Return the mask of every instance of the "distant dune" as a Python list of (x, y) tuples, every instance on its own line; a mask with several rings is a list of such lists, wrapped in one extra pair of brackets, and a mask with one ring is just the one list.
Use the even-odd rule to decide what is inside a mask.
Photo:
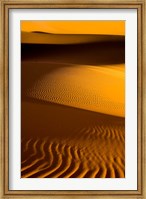
[(44, 32), (22, 32), (21, 35), (21, 43), (34, 44), (72, 44), (97, 42), (116, 41), (124, 41), (124, 36), (118, 35), (119, 36), (111, 35), (92, 35), (76, 34), (78, 35), (72, 34), (52, 34)]
[(22, 20), (21, 23), (21, 31), (32, 32), (43, 32), (55, 34), (88, 34), (93, 35), (97, 34), (102, 35), (116, 35), (114, 36), (121, 35), (125, 36), (125, 21), (123, 20), (118, 21), (116, 20), (107, 20), (109, 21), (101, 20), (56, 20), (44, 20), (46, 21), (39, 20), (41, 21), (35, 20)]
[(125, 178), (125, 40), (124, 36), (88, 35), (70, 35), (52, 34), (37, 32), (26, 33), (22, 32), (21, 59), (22, 57), (21, 70), (21, 136), (22, 140), (21, 157), (21, 177), (25, 178)]

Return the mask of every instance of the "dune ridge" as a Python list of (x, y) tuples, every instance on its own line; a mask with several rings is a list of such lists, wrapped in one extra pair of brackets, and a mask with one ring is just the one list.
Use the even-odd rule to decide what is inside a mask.
[(113, 41), (124, 41), (124, 38), (126, 37), (119, 35), (118, 36), (112, 35), (92, 35), (76, 34), (78, 35), (72, 34), (52, 34), (45, 32), (21, 32), (21, 43), (30, 44), (65, 44), (76, 44), (81, 43), (79, 44), (86, 43), (102, 42)]
[(25, 31), (29, 32), (34, 31), (45, 32), (55, 34), (88, 34), (92, 35), (97, 34), (118, 35), (125, 35), (125, 21), (113, 21), (93, 20), (86, 21), (82, 20), (64, 20), (58, 21), (54, 20), (42, 21), (23, 21), (25, 20), (21, 21), (21, 31)]

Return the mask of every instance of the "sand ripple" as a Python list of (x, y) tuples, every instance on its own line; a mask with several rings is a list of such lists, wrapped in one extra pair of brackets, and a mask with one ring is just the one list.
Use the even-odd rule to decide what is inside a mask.
[[(80, 133), (78, 135), (78, 140), (75, 136), (74, 139), (58, 141), (57, 139), (54, 140), (48, 137), (42, 138), (44, 139), (38, 138), (34, 139), (30, 138), (23, 140), (22, 147), (23, 152), (22, 157), (22, 177), (24, 178), (28, 177), (33, 178), (39, 177), (37, 178), (122, 178), (125, 176), (124, 171), (125, 170), (124, 163), (124, 144), (123, 146), (124, 138), (124, 134), (121, 128), (117, 129), (118, 128), (112, 129), (111, 127), (103, 128), (101, 125), (92, 127), (80, 129)], [(95, 141), (93, 143), (90, 139)]]

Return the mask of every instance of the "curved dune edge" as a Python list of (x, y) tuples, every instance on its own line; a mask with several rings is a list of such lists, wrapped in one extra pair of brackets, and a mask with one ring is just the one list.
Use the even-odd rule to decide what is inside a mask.
[(116, 41), (114, 42), (124, 41), (125, 37), (124, 36), (106, 35), (81, 35), (63, 34), (52, 34), (41, 32), (21, 32), (21, 43), (24, 44), (61, 44), (81, 44), (99, 42), (107, 42)]
[[(99, 67), (95, 66), (73, 65), (65, 66), (58, 68), (50, 73), (48, 68), (48, 74), (47, 72), (33, 83), (33, 85), (25, 91), (25, 96), (33, 98), (39, 100), (46, 101), (74, 107), (83, 109), (102, 113), (117, 116), (124, 117), (125, 113), (125, 100), (124, 91), (125, 87), (124, 86), (125, 82), (124, 75), (125, 77), (124, 68), (124, 64), (119, 65), (103, 66)], [(42, 70), (42, 64), (40, 64), (40, 70)], [(43, 64), (47, 67), (47, 62)]]

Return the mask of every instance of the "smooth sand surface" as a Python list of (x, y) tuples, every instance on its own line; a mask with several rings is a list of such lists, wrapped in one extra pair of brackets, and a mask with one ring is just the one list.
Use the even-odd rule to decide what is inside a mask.
[(21, 136), (22, 140), (21, 151), (21, 177), (24, 178), (125, 178), (125, 110), (125, 77), (124, 54), (124, 43), (120, 41), (108, 42), (102, 42), (88, 43), (82, 44), (52, 45), (39, 45), (35, 44), (31, 45), (22, 45), (21, 86), (22, 93), (21, 102)]
[(109, 21), (111, 20), (106, 21), (102, 20), (61, 20), (58, 21), (54, 20), (47, 20), (43, 21), (35, 20), (22, 20), (21, 23), (21, 30), (24, 31), (28, 32), (39, 31), (48, 33), (59, 34), (82, 34), (101, 35), (125, 35), (125, 21), (123, 20), (119, 21), (115, 20)]

